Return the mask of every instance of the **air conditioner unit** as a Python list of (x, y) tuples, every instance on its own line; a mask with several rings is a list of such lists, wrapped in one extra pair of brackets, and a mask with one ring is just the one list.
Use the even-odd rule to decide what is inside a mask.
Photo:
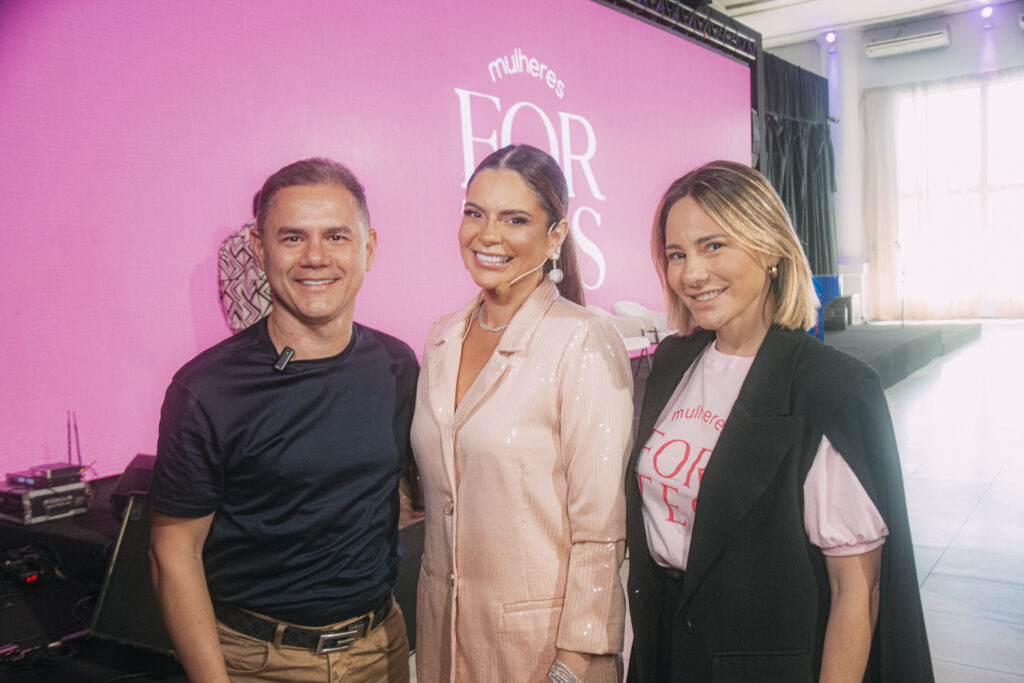
[(949, 46), (950, 42), (950, 33), (948, 28), (941, 30), (868, 43), (865, 47), (866, 55), (870, 58), (878, 58)]

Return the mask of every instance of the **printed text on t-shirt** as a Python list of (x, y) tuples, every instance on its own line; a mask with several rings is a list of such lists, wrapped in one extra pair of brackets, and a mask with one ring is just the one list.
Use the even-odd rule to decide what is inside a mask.
[(699, 402), (695, 408), (680, 408), (672, 413), (670, 419), (674, 421), (682, 419), (699, 421), (713, 426), (715, 430), (720, 432), (724, 426), (726, 418), (704, 408)]
[[(688, 527), (688, 519), (691, 515), (681, 512), (678, 503), (691, 499), (691, 508), (695, 512), (697, 500), (695, 492), (699, 485), (713, 449), (703, 448), (695, 449), (685, 440), (676, 438), (663, 441), (653, 453), (652, 460), (653, 469), (658, 476), (661, 489), (661, 497), (667, 509), (667, 521)], [(655, 444), (664, 439), (666, 433), (655, 429), (643, 449), (650, 453)], [(650, 486), (656, 486), (652, 476), (637, 473), (641, 496), (644, 494), (644, 480), (648, 481)], [(684, 493), (680, 493), (680, 487), (690, 490)]]

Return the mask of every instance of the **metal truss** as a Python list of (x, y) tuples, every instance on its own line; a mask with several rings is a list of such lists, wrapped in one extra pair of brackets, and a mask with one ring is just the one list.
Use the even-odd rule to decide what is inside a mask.
[(702, 10), (697, 10), (678, 0), (597, 0), (603, 3), (623, 10), (696, 40), (708, 44), (752, 62), (756, 61), (760, 36), (738, 25), (728, 25), (722, 22), (732, 22), (728, 18), (717, 14), (709, 5)]

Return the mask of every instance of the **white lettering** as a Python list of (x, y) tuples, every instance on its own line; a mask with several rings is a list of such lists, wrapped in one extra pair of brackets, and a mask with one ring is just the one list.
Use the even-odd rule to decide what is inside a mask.
[(571, 229), (579, 250), (594, 261), (598, 269), (598, 276), (595, 284), (589, 284), (583, 280), (583, 286), (587, 289), (597, 289), (603, 284), (606, 273), (606, 264), (604, 256), (599, 247), (584, 234), (580, 221), (582, 214), (589, 213), (594, 219), (599, 229), (601, 225), (601, 215), (588, 206), (581, 206), (572, 214)]
[(484, 138), (474, 137), (472, 130), (472, 119), (470, 97), (474, 96), (484, 98), (492, 102), (499, 114), (501, 110), (500, 101), (497, 97), (461, 89), (455, 87), (455, 92), (459, 98), (462, 141), (464, 164), (464, 179), (462, 185), (464, 189), (476, 165), (474, 154), (474, 143), (479, 142), (487, 143), (493, 152), (498, 149), (496, 131), (492, 130), (489, 136)]
[[(598, 187), (590, 162), (596, 153), (596, 136), (593, 128), (587, 119), (582, 116), (565, 112), (559, 112), (563, 148), (562, 157), (562, 167), (567, 181), (570, 197), (575, 197), (573, 178), (573, 161), (579, 162), (588, 183), (591, 192), (596, 200), (606, 200)], [(583, 126), (587, 139), (586, 151), (578, 156), (571, 152), (571, 121), (579, 122)]]
[(540, 107), (529, 102), (524, 101), (517, 103), (510, 107), (506, 113), (502, 123), (501, 138), (501, 148), (512, 143), (511, 131), (515, 116), (522, 108), (528, 108), (536, 112), (540, 118), (548, 135), (549, 153), (557, 162), (559, 158), (558, 143), (557, 134), (550, 119)]
[(492, 81), (493, 82), (502, 77), (511, 73), (507, 64), (507, 57), (501, 57), (491, 62), (488, 66), (488, 71)]
[[(546, 132), (548, 151), (556, 161), (562, 158), (561, 166), (566, 176), (570, 196), (576, 196), (573, 184), (573, 169), (577, 163), (587, 181), (587, 185), (595, 200), (606, 200), (599, 188), (591, 164), (597, 149), (596, 135), (590, 122), (581, 115), (559, 112), (560, 130), (556, 130), (552, 120), (540, 107), (527, 101), (517, 102), (505, 111), (502, 120), (500, 134), (493, 125), (484, 131), (473, 131), (473, 98), (482, 98), (493, 104), (498, 115), (503, 114), (499, 97), (457, 88), (455, 92), (459, 99), (460, 121), (464, 167), (464, 189), (477, 164), (475, 150), (477, 143), (484, 143), (492, 152), (511, 143), (516, 116), (524, 109), (532, 110), (540, 119)], [(585, 232), (583, 226), (585, 216), (589, 215), (594, 224), (586, 229), (601, 228), (601, 214), (589, 206), (582, 206), (573, 211), (570, 226), (580, 253), (593, 261), (597, 269), (597, 278), (592, 282), (583, 281), (585, 289), (594, 290), (602, 286), (606, 277), (606, 260), (600, 248)], [(586, 138), (582, 151), (574, 151), (571, 137), (573, 128), (583, 128)]]
[(537, 59), (526, 56), (518, 46), (509, 55), (496, 58), (487, 65), (488, 74), (493, 83), (505, 76), (523, 74), (534, 77), (546, 84), (548, 88), (552, 89), (559, 98), (564, 98), (565, 83), (556, 76), (555, 72), (551, 67)]

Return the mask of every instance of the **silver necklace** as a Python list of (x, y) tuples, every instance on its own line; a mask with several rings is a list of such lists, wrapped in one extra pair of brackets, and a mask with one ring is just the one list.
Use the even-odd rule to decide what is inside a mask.
[(483, 330), (490, 332), (500, 332), (508, 328), (509, 324), (493, 327), (488, 326), (482, 319), (482, 314), (483, 302), (481, 302), (477, 312), (476, 318), (479, 325)]

